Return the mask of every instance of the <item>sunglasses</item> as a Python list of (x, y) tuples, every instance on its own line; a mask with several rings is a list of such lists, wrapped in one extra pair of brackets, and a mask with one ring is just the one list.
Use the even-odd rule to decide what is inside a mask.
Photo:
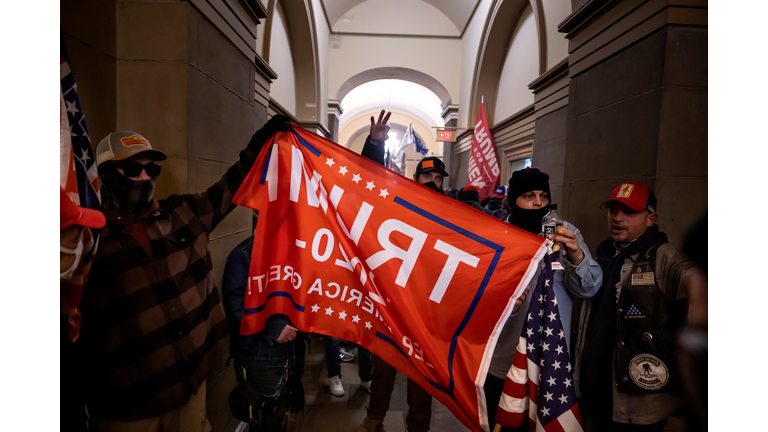
[(154, 163), (150, 163), (145, 165), (133, 162), (125, 162), (127, 163), (116, 164), (116, 167), (122, 168), (124, 174), (128, 177), (139, 177), (142, 171), (146, 171), (147, 175), (151, 177), (156, 177), (160, 175), (161, 169), (161, 165)]

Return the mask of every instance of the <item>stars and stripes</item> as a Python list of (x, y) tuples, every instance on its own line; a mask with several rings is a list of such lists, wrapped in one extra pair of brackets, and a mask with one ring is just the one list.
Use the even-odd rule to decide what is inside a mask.
[(60, 132), (61, 176), (61, 184), (72, 199), (82, 207), (101, 209), (96, 163), (91, 146), (91, 140), (87, 130), (84, 115), (77, 92), (77, 86), (72, 72), (69, 65), (67, 54), (62, 36), (60, 59), (60, 97), (61, 109)]
[[(91, 145), (77, 91), (75, 80), (69, 65), (62, 34), (61, 38), (60, 67), (60, 184), (71, 199), (82, 207), (101, 210), (97, 171)], [(82, 234), (84, 246), (81, 259), (72, 277), (67, 281), (61, 281), (61, 292), (62, 314), (66, 316), (68, 335), (74, 343), (78, 338), (82, 318), (79, 309), (79, 305), (90, 268), (98, 246), (99, 230), (84, 229)]]
[(554, 276), (551, 266), (551, 255), (544, 258), (544, 268), (532, 294), (533, 297), (522, 332), (512, 366), (507, 374), (502, 395), (496, 417), (497, 428), (501, 426), (518, 427), (524, 423), (525, 417), (529, 418), (530, 430), (578, 432), (583, 430), (573, 385), (572, 368), (552, 284)]

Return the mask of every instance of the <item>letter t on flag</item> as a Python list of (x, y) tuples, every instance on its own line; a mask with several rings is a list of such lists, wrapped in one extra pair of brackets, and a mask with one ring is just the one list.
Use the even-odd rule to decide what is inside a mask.
[(431, 190), (341, 146), (291, 124), (291, 131), (278, 132), (267, 142), (232, 202), (259, 211), (240, 334), (259, 333), (271, 314), (284, 314), (301, 331), (328, 335), (359, 344), (412, 379), (445, 406), (472, 432), (488, 431), (488, 419), (483, 387), (498, 337), (514, 307), (515, 301), (530, 283), (546, 250), (545, 240)]
[(495, 146), (488, 122), (486, 116), (483, 103), (482, 102), (479, 112), (473, 135), (469, 162), (468, 167), (468, 183), (479, 188), (480, 202), (489, 197), (499, 185), (500, 168), (497, 160)]

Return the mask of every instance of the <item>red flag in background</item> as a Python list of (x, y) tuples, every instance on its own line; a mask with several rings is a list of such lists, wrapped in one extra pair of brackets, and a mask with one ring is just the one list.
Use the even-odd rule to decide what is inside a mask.
[(474, 130), (468, 167), (468, 180), (469, 184), (476, 186), (480, 189), (480, 201), (481, 203), (492, 194), (499, 185), (500, 168), (497, 160), (495, 146), (488, 122), (485, 114), (484, 103), (481, 103), (476, 125)]
[(487, 430), (486, 407), (482, 387), (498, 335), (515, 302), (535, 272), (535, 266), (545, 251), (544, 240), (426, 188), (328, 140), (293, 125), (292, 131), (278, 133), (267, 143), (234, 199), (237, 204), (259, 210), (241, 334), (254, 334), (263, 328), (266, 318), (275, 313), (286, 314), (301, 331), (324, 334), (358, 343), (406, 374), (446, 406), (472, 431)]

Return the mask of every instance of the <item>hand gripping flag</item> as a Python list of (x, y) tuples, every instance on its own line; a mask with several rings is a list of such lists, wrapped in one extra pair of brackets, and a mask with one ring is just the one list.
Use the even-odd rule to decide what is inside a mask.
[(582, 432), (582, 428), (572, 376), (572, 368), (563, 329), (553, 288), (554, 275), (551, 266), (551, 254), (544, 258), (545, 264), (532, 295), (526, 322), (522, 332), (512, 366), (507, 374), (502, 395), (496, 416), (497, 430), (502, 426), (519, 427), (527, 415), (530, 431)]
[(480, 191), (480, 202), (482, 202), (487, 198), (494, 193), (499, 184), (500, 178), (500, 170), (496, 155), (496, 151), (492, 133), (485, 114), (484, 104), (481, 104), (476, 125), (474, 129), (468, 166), (468, 183), (478, 187)]
[(324, 334), (360, 344), (408, 376), (445, 405), (472, 431), (487, 430), (488, 424), (482, 388), (498, 334), (546, 250), (543, 239), (502, 222), (422, 186), (336, 144), (292, 125), (292, 131), (279, 132), (266, 144), (233, 201), (259, 211), (240, 334), (257, 333), (271, 314), (286, 314), (301, 331)]

